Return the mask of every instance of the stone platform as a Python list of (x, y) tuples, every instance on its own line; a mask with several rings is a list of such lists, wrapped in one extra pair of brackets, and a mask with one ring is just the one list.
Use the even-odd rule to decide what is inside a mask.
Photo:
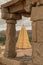
[(1, 58), (0, 56), (0, 65), (32, 65), (32, 57), (27, 56), (26, 58), (26, 56), (22, 57), (17, 57), (14, 59), (9, 58), (11, 59), (9, 59), (2, 56)]
[[(1, 52), (3, 52), (1, 55), (0, 53), (0, 65), (32, 65), (32, 49), (16, 49), (17, 55), (15, 58), (7, 58), (3, 56), (3, 53), (5, 52), (3, 51)], [(29, 52), (28, 53), (28, 51), (29, 51)]]

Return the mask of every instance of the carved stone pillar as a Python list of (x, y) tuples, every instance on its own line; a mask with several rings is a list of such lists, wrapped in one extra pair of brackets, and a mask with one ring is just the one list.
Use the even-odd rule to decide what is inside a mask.
[(4, 56), (9, 58), (13, 58), (16, 57), (16, 53), (15, 46), (16, 48), (15, 44), (16, 45), (15, 41), (16, 33), (15, 26), (16, 20), (7, 20), (7, 24), (6, 37), (6, 45), (5, 43), (6, 47), (5, 45), (5, 51)]
[(32, 10), (31, 14), (32, 12), (31, 17), (32, 22), (33, 20), (32, 27), (32, 55), (33, 65), (43, 65), (43, 6), (41, 5), (42, 6), (37, 7), (39, 6), (35, 7), (33, 7)]

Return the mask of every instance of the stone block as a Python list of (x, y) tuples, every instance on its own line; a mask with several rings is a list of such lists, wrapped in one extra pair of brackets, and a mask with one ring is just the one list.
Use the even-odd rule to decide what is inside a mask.
[(43, 65), (43, 61), (42, 63), (43, 59), (43, 43), (41, 43), (33, 42), (32, 45), (33, 55), (32, 56), (33, 60), (33, 64), (36, 65), (41, 65), (42, 64)]
[(8, 13), (9, 12), (8, 8), (4, 8), (2, 7), (1, 11), (2, 9), (2, 13)]
[(9, 19), (9, 13), (2, 13), (2, 18), (5, 19)]
[(31, 11), (31, 0), (26, 0), (25, 4), (24, 2), (24, 7), (25, 11), (30, 13)]
[(20, 61), (18, 61), (14, 59), (9, 59), (5, 57), (1, 57), (0, 59), (2, 64), (5, 65), (20, 65)]
[(37, 41), (36, 35), (37, 31), (35, 30), (37, 30), (36, 26), (37, 28), (37, 23), (36, 22), (32, 22), (32, 41)]
[(13, 5), (9, 7), (10, 13), (18, 12), (23, 10), (24, 9), (23, 5), (25, 4), (21, 2), (17, 2), (19, 3)]
[(35, 20), (33, 21), (39, 20), (43, 20), (43, 6), (37, 7), (39, 6), (35, 7), (32, 7), (31, 18), (31, 20)]
[(43, 42), (43, 21), (37, 21), (37, 42)]
[(14, 14), (6, 13), (2, 13), (2, 18), (8, 20), (18, 20), (22, 18), (20, 14)]
[(39, 4), (43, 4), (43, 0), (38, 1), (41, 3)]
[(0, 48), (0, 55), (2, 51), (1, 48), (0, 46)]
[(31, 0), (32, 4), (38, 3), (40, 1), (38, 0)]

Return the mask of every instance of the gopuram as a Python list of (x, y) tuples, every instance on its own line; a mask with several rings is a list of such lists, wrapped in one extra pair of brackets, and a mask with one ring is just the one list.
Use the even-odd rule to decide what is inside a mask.
[(16, 45), (16, 48), (21, 49), (27, 49), (31, 48), (30, 40), (29, 39), (27, 31), (25, 26), (23, 25), (20, 31), (18, 38)]
[[(31, 17), (32, 25), (32, 65), (43, 65), (43, 0), (13, 0), (11, 1), (6, 3), (1, 6), (2, 12), (2, 19), (5, 19), (7, 24), (6, 37), (6, 46), (4, 56), (8, 58), (15, 58), (16, 56), (16, 49), (15, 51), (16, 44), (14, 38), (15, 40), (16, 32), (15, 25), (17, 20), (22, 19), (22, 16), (29, 17)], [(28, 65), (29, 65), (29, 64), (28, 63)]]

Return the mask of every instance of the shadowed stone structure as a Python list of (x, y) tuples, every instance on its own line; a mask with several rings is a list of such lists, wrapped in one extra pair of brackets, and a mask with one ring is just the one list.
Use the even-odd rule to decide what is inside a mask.
[(16, 20), (18, 20), (22, 18), (22, 16), (31, 17), (32, 22), (33, 20), (32, 25), (32, 50), (33, 50), (32, 54), (33, 52), (32, 57), (32, 62), (33, 60), (32, 65), (43, 65), (43, 0), (13, 0), (11, 1), (6, 3), (1, 6), (2, 10), (2, 18), (6, 20), (7, 22), (7, 28), (6, 41), (6, 46), (5, 53), (5, 57), (9, 57), (7, 58), (11, 57), (11, 58), (16, 57), (15, 53), (16, 55), (15, 44), (16, 44), (14, 38), (15, 40), (15, 35), (16, 29), (15, 31), (15, 26), (16, 22), (15, 24)]
[[(7, 36), (6, 39), (6, 44), (5, 48), (6, 47), (4, 56), (5, 55), (6, 57), (10, 57), (14, 58), (16, 55), (16, 50), (15, 49), (16, 45), (15, 47), (16, 44), (14, 39), (16, 38), (16, 33), (15, 26), (16, 20), (7, 20), (7, 25), (6, 36)], [(13, 33), (12, 34), (12, 32), (13, 32)]]

